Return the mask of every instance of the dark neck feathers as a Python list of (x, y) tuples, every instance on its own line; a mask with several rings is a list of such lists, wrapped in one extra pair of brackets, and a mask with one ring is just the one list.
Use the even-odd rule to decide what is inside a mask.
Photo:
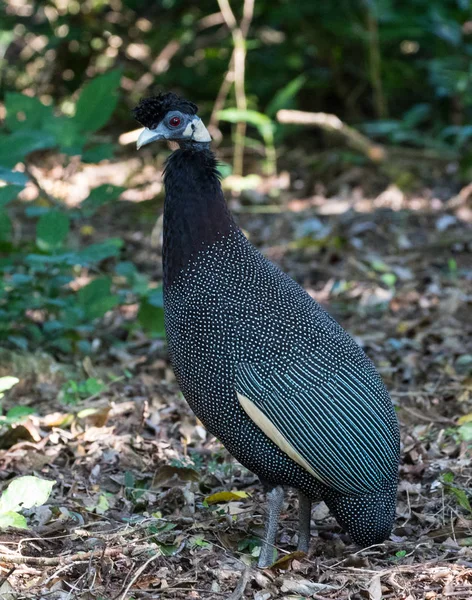
[(166, 192), (164, 210), (164, 237), (163, 252), (164, 288), (170, 286), (179, 274), (188, 264), (194, 254), (228, 234), (235, 225), (227, 206), (220, 184), (215, 157), (207, 145), (200, 144), (196, 147), (193, 143), (176, 151), (168, 159), (164, 174), (164, 181)]

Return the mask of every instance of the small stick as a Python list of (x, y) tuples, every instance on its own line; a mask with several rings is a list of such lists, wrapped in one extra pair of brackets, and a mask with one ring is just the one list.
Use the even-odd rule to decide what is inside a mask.
[(162, 556), (160, 552), (159, 552), (149, 558), (136, 572), (124, 591), (121, 597), (121, 600), (126, 600), (128, 592), (132, 586), (138, 579), (139, 577), (144, 571), (151, 562)]
[(40, 565), (41, 566), (54, 566), (73, 563), (77, 561), (82, 561), (94, 558), (101, 558), (104, 556), (117, 556), (127, 553), (122, 547), (118, 548), (113, 548), (102, 550), (98, 550), (74, 554), (69, 556), (53, 557), (45, 557), (25, 556), (18, 554), (0, 554), (0, 563), (13, 564)]
[(349, 145), (353, 148), (361, 152), (374, 162), (379, 163), (384, 162), (387, 158), (387, 151), (380, 145), (372, 143), (367, 137), (363, 135), (353, 128), (347, 125), (334, 114), (324, 113), (320, 112), (316, 113), (294, 110), (283, 109), (278, 111), (277, 115), (277, 119), (280, 123), (317, 126), (327, 131), (338, 133), (343, 136)]
[(242, 600), (245, 590), (249, 580), (249, 574), (250, 576), (249, 568), (246, 566), (242, 573), (242, 574), (233, 592), (228, 596), (227, 600)]

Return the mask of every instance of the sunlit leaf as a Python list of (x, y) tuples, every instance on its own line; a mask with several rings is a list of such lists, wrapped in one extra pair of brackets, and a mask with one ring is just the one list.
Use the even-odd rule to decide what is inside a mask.
[(19, 379), (13, 376), (2, 376), (4, 377), (0, 377), (0, 393), (4, 392), (9, 390), (18, 383), (19, 383)]
[(251, 110), (244, 110), (233, 108), (225, 109), (218, 112), (218, 117), (220, 120), (227, 121), (232, 123), (245, 122), (257, 128), (262, 137), (265, 138), (273, 135), (273, 130), (274, 126), (272, 120), (266, 115), (257, 111)]
[(105, 125), (111, 116), (116, 106), (118, 99), (117, 91), (120, 83), (121, 75), (121, 70), (114, 70), (97, 77), (88, 83), (82, 91), (76, 106), (76, 113), (73, 120), (79, 127), (82, 131), (91, 132), (96, 131)]
[(46, 503), (49, 497), (53, 487), (56, 482), (42, 479), (34, 476), (25, 476), (14, 479), (9, 485), (0, 498), (0, 513), (4, 513), (8, 511), (17, 511), (22, 508), (30, 508), (34, 506), (40, 506)]
[(468, 442), (472, 441), (472, 422), (467, 422), (459, 427), (458, 430), (459, 435), (460, 435), (463, 440)]
[(14, 527), (22, 529), (27, 529), (27, 523), (26, 518), (22, 515), (14, 511), (7, 511), (5, 512), (0, 512), (0, 530), (9, 527)]
[(241, 500), (249, 497), (249, 493), (242, 491), (224, 491), (222, 492), (218, 492), (206, 497), (205, 500), (207, 504), (212, 504), (228, 502)]

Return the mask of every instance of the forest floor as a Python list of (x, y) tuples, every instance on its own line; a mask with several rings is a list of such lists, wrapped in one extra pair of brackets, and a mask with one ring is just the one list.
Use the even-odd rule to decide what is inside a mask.
[[(108, 371), (119, 377), (101, 392), (68, 406), (61, 399), (63, 367), (53, 357), (38, 354), (23, 360), (20, 381), (4, 399), (4, 407), (33, 406), (36, 413), (15, 428), (0, 428), (0, 478), (34, 474), (56, 482), (48, 504), (25, 511), (31, 529), (9, 529), (0, 536), (0, 598), (7, 600), (45, 599), (122, 600), (144, 598), (221, 600), (330, 599), (466, 600), (472, 598), (472, 511), (467, 495), (472, 479), (470, 444), (472, 437), (472, 211), (467, 195), (438, 198), (429, 190), (407, 196), (393, 186), (369, 197), (354, 186), (328, 194), (295, 195), (289, 192), (272, 204), (262, 194), (260, 205), (233, 200), (233, 210), (250, 239), (328, 308), (374, 360), (391, 392), (402, 425), (402, 454), (396, 525), (389, 541), (363, 550), (351, 544), (322, 503), (313, 510), (311, 547), (307, 557), (296, 553), (297, 503), (295, 494), (287, 493), (277, 544), (279, 560), (272, 569), (256, 569), (265, 512), (264, 495), (257, 479), (232, 459), (198, 423), (177, 389), (161, 340), (140, 339), (119, 348), (103, 345), (100, 358), (66, 365), (91, 377), (104, 377)], [(137, 204), (101, 215), (97, 230), (123, 237), (134, 260), (158, 279), (160, 273), (159, 250), (149, 244), (154, 218), (129, 220)], [(145, 212), (158, 211), (154, 203)]]

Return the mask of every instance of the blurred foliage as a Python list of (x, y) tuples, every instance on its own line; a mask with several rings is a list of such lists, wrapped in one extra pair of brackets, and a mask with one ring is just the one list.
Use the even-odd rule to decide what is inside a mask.
[[(102, 207), (119, 200), (126, 187), (109, 184), (96, 187), (79, 207), (71, 208), (42, 192), (35, 203), (16, 200), (29, 181), (37, 185), (28, 166), (43, 152), (54, 152), (65, 165), (73, 158), (83, 163), (112, 159), (118, 153), (117, 135), (135, 127), (129, 110), (141, 97), (161, 89), (178, 91), (201, 104), (203, 114), (209, 115), (223, 83), (233, 49), (233, 39), (215, 0), (40, 0), (5, 0), (0, 6), (0, 115), (3, 119), (0, 141), (0, 250), (0, 340), (23, 349), (45, 347), (60, 353), (93, 353), (96, 329), (109, 312), (125, 305), (135, 305), (137, 318), (126, 327), (142, 327), (151, 335), (163, 336), (162, 292), (131, 262), (120, 259), (122, 240), (110, 238), (83, 247), (77, 234)], [(472, 20), (469, 0), (412, 0), (406, 3), (389, 0), (343, 0), (333, 3), (256, 0), (254, 15), (247, 40), (246, 77), (247, 110), (236, 109), (232, 92), (216, 114), (220, 121), (230, 123), (247, 122), (254, 139), (246, 137), (246, 145), (261, 149), (266, 173), (276, 173), (276, 150), (282, 142), (290, 145), (295, 128), (277, 124), (275, 116), (281, 107), (332, 112), (383, 142), (441, 150), (452, 147), (462, 152), (464, 173), (469, 169), (472, 107), (471, 87)], [(231, 2), (239, 19), (243, 2)], [(389, 286), (395, 283), (389, 273), (382, 274)], [(306, 139), (315, 136), (310, 130), (302, 130)]]
[[(298, 92), (298, 108), (316, 111), (328, 109), (347, 121), (360, 122), (374, 119), (401, 119), (414, 106), (419, 105), (422, 116), (421, 129), (435, 131), (447, 127), (459, 127), (470, 122), (471, 94), (472, 21), (469, 0), (412, 0), (408, 3), (391, 0), (341, 0), (337, 3), (301, 2), (256, 0), (254, 17), (247, 44), (247, 91), (250, 109), (268, 112), (277, 93), (293, 81)], [(65, 103), (85, 81), (99, 73), (120, 67), (124, 72), (123, 85), (127, 98), (116, 116), (129, 121), (126, 109), (156, 85), (164, 89), (177, 89), (210, 107), (215, 99), (227, 68), (232, 48), (231, 36), (221, 17), (216, 0), (113, 0), (106, 2), (99, 0), (5, 0), (0, 9), (1, 92), (4, 97), (8, 90), (28, 91), (50, 104), (53, 98)], [(242, 8), (242, 2), (232, 2), (235, 12)], [(457, 135), (454, 128), (448, 135)]]
[[(95, 321), (117, 306), (142, 302), (137, 321), (151, 333), (163, 336), (163, 297), (131, 263), (118, 261), (122, 240), (113, 238), (83, 247), (68, 242), (72, 228), (78, 229), (103, 206), (116, 200), (125, 188), (111, 185), (102, 185), (92, 190), (79, 209), (70, 209), (49, 197), (44, 205), (30, 206), (22, 202), (15, 203), (17, 211), (21, 211), (23, 220), (32, 221), (31, 236), (14, 237), (12, 219), (8, 215), (9, 206), (23, 188), (27, 179), (21, 172), (8, 170), (20, 162), (26, 165), (32, 152), (49, 148), (57, 148), (66, 159), (68, 154), (81, 155), (83, 161), (91, 151), (104, 155), (102, 145), (89, 144), (90, 135), (107, 123), (116, 105), (116, 92), (120, 77), (119, 71), (110, 71), (104, 75), (96, 77), (85, 86), (78, 98), (74, 115), (67, 117), (44, 105), (36, 98), (16, 93), (8, 93), (5, 102), (6, 111), (5, 130), (0, 141), (0, 176), (6, 183), (0, 190), (0, 268), (4, 275), (0, 283), (0, 338), (24, 350), (40, 346), (65, 353), (80, 351), (87, 354), (92, 351), (91, 340), (95, 335)], [(70, 284), (83, 274), (83, 268), (88, 270), (87, 283), (77, 290)], [(113, 260), (109, 276), (95, 276), (103, 262)]]

